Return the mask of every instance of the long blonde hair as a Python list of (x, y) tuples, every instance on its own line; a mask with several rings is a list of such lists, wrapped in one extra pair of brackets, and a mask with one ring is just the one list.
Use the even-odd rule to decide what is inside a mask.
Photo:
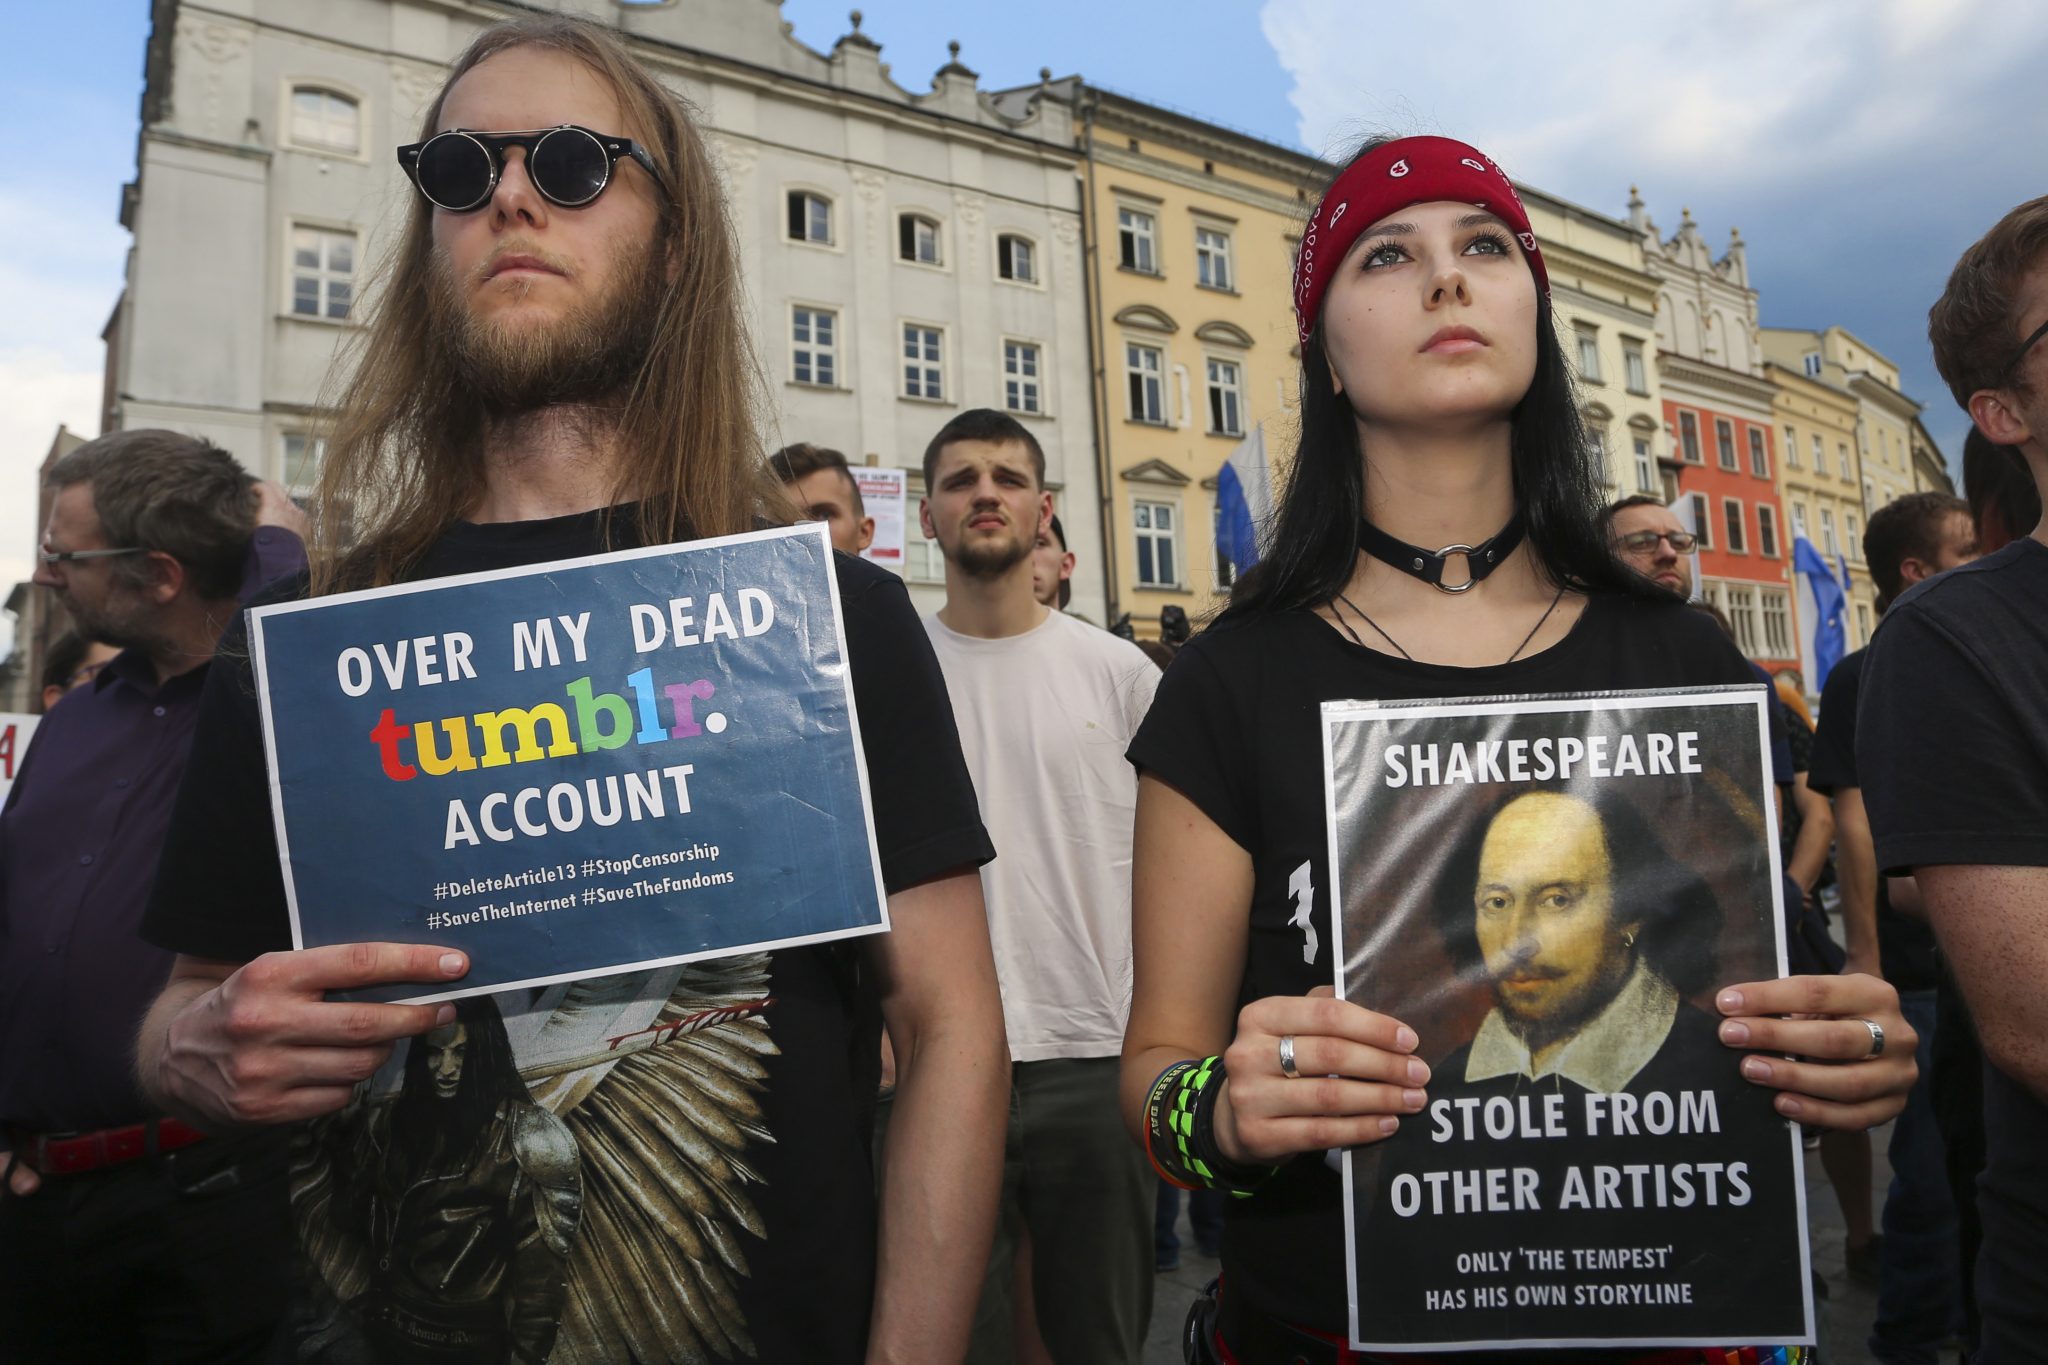
[[(457, 59), (422, 120), (421, 139), (434, 135), (448, 91), (462, 76), (499, 52), (535, 46), (576, 57), (607, 83), (660, 170), (658, 227), (671, 263), (647, 356), (616, 414), (618, 461), (612, 502), (637, 499), (640, 538), (648, 544), (745, 531), (777, 505), (760, 457), (757, 421), (760, 376), (743, 320), (737, 253), (721, 184), (685, 101), (658, 83), (617, 34), (598, 22), (572, 16), (534, 14), (486, 28)], [(435, 269), (429, 204), (414, 196), (400, 242), (384, 269), (374, 313), (332, 374), (334, 418), (313, 503), (316, 592), (389, 583), (403, 576), (475, 500), (484, 483), (485, 407), (458, 377), (449, 338), (435, 334), (431, 301)]]

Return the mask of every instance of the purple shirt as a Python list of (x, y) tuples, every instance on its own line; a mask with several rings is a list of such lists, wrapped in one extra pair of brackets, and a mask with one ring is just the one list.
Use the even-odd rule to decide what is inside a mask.
[[(0, 1121), (33, 1132), (88, 1130), (139, 1122), (152, 1112), (133, 1078), (134, 1039), (142, 1017), (166, 981), (173, 955), (144, 942), (138, 933), (190, 747), (208, 663), (158, 684), (148, 658), (133, 650), (121, 653), (89, 683), (66, 696), (41, 720), (0, 819)], [(253, 538), (243, 597), (305, 566), (304, 548), (296, 534), (265, 526)]]

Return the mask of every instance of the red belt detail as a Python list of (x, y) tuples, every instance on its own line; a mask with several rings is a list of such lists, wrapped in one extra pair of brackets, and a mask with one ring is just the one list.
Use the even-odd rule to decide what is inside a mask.
[(24, 1159), (43, 1176), (80, 1174), (140, 1159), (150, 1155), (169, 1153), (198, 1142), (207, 1135), (175, 1119), (163, 1118), (139, 1124), (59, 1136), (39, 1136), (29, 1140), (23, 1152)]

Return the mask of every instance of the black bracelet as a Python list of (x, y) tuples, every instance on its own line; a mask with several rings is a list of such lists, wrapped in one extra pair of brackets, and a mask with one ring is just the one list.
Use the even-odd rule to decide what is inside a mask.
[(1166, 1068), (1154, 1082), (1146, 1103), (1146, 1151), (1157, 1173), (1169, 1183), (1187, 1189), (1219, 1188), (1244, 1197), (1278, 1167), (1246, 1165), (1227, 1160), (1216, 1143), (1213, 1130), (1215, 1107), (1226, 1072), (1220, 1057), (1178, 1062)]
[(1278, 1169), (1277, 1165), (1252, 1165), (1232, 1161), (1222, 1153), (1214, 1135), (1214, 1119), (1225, 1071), (1224, 1062), (1219, 1058), (1210, 1059), (1211, 1074), (1202, 1085), (1195, 1102), (1191, 1139), (1191, 1144), (1198, 1168), (1204, 1168), (1211, 1188), (1226, 1189), (1236, 1197), (1247, 1197)]

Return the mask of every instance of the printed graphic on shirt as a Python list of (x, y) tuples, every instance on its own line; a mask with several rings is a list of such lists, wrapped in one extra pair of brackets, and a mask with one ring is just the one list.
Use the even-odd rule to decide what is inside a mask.
[(1771, 813), (1765, 690), (1741, 688), (1436, 703), (1327, 703), (1323, 708), (1336, 986), (1342, 996), (1411, 1025), (1431, 1071), (1427, 1105), (1386, 1142), (1346, 1153), (1345, 1176), (1352, 1343), (1370, 1351), (1523, 1346), (1805, 1344), (1814, 1331), (1797, 1134), (1739, 1074), (1740, 1053), (1719, 1043), (1713, 997), (1723, 985), (1784, 975), (1777, 832)]
[(754, 1196), (762, 1182), (751, 1157), (774, 1138), (762, 1119), (775, 1009), (766, 954), (461, 999), (455, 1021), (408, 1042), (343, 1111), (310, 1125), (293, 1146), (292, 1204), (313, 1283), (292, 1324), (296, 1360), (341, 1365), (501, 1365), (505, 1362), (590, 1365), (629, 1360), (654, 1365), (753, 1359), (758, 1352), (739, 1294), (765, 1230)]

